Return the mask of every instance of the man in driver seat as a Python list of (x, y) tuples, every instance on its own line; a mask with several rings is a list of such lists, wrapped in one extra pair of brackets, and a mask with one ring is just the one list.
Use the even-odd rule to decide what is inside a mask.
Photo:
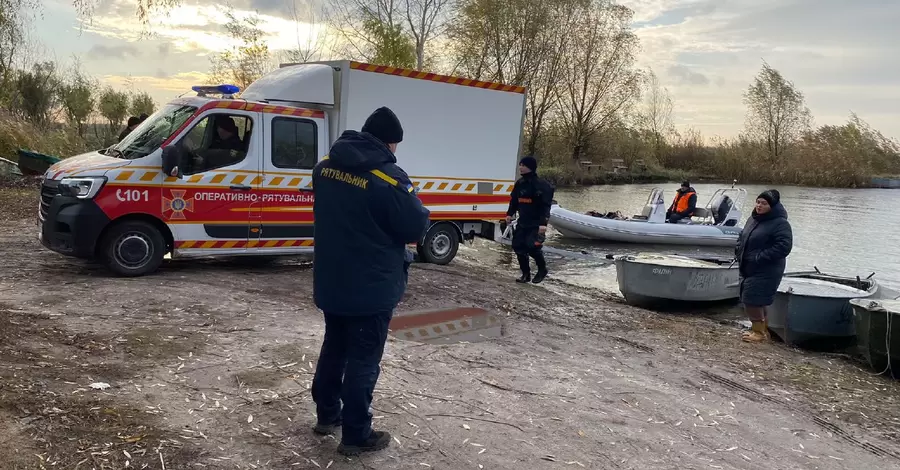
[(669, 223), (677, 223), (683, 219), (689, 219), (694, 215), (696, 208), (697, 195), (695, 190), (691, 186), (689, 181), (684, 181), (677, 192), (672, 204), (665, 215)]
[(246, 153), (244, 145), (238, 134), (238, 127), (231, 116), (221, 116), (216, 119), (216, 135), (207, 149), (198, 149), (195, 153), (193, 159), (193, 171), (200, 171), (227, 166), (242, 161)]
[(229, 116), (222, 116), (217, 119), (216, 138), (210, 146), (210, 149), (232, 150), (237, 151), (243, 151), (245, 146), (238, 135), (238, 128), (233, 119)]

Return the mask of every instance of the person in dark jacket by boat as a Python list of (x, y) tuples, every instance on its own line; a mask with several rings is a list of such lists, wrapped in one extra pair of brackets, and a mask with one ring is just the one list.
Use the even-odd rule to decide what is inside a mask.
[(771, 189), (760, 194), (757, 198), (755, 208), (740, 234), (735, 252), (741, 278), (740, 283), (740, 298), (747, 314), (752, 323), (751, 330), (743, 334), (742, 339), (746, 342), (761, 342), (769, 338), (766, 307), (772, 304), (786, 268), (786, 260), (792, 249), (792, 229), (785, 209), (780, 201), (780, 195), (777, 190)]
[(120, 133), (119, 138), (119, 143), (132, 132), (142, 121), (138, 118), (140, 117), (132, 116), (128, 119), (126, 128)]
[[(542, 248), (549, 219), (554, 193), (554, 187), (549, 183), (537, 176), (537, 160), (531, 156), (526, 156), (519, 162), (519, 170), (521, 177), (515, 184), (512, 191), (506, 219), (508, 225), (517, 211), (519, 215), (512, 241), (512, 245), (523, 275), (516, 282), (525, 283), (532, 282), (536, 284), (542, 282), (548, 273), (546, 262), (543, 255)], [(531, 278), (529, 256), (534, 258), (538, 269), (533, 279)]]
[(386, 448), (391, 440), (390, 433), (372, 430), (372, 416), (369, 411), (392, 316), (406, 289), (409, 265), (414, 258), (405, 246), (421, 240), (429, 223), (429, 212), (420, 202), (407, 175), (398, 165), (394, 152), (404, 136), (398, 117), (389, 108), (378, 108), (366, 121), (361, 133), (348, 129), (333, 144), (328, 157), (317, 164), (313, 171), (315, 236), (313, 277), (315, 303), (325, 314), (325, 334), (311, 390), (317, 413), (316, 434), (331, 435), (339, 425), (344, 427), (338, 453), (352, 455)]
[(670, 223), (677, 223), (681, 220), (686, 218), (689, 220), (696, 210), (697, 195), (694, 189), (688, 181), (683, 181), (671, 205), (666, 214), (667, 221)]

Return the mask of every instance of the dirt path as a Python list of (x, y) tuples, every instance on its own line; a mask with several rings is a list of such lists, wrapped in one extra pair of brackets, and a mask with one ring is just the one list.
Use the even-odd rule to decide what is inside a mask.
[[(390, 340), (375, 401), (376, 426), (392, 431), (398, 440), (385, 452), (350, 460), (337, 456), (333, 438), (317, 438), (310, 432), (315, 410), (308, 391), (323, 332), (323, 320), (312, 303), (310, 263), (291, 259), (268, 267), (224, 262), (168, 263), (158, 275), (136, 279), (111, 278), (102, 270), (40, 249), (32, 221), (6, 211), (11, 205), (36, 207), (27, 195), (0, 192), (5, 223), (0, 230), (0, 415), (0, 460), (5, 468), (117, 468), (361, 469), (466, 468), (755, 469), (760, 468), (801, 469), (900, 468), (900, 413), (897, 382), (873, 376), (846, 358), (805, 353), (776, 345), (741, 345), (736, 329), (700, 318), (665, 316), (624, 306), (606, 295), (551, 282), (545, 287), (514, 285), (511, 275), (462, 261), (446, 267), (414, 265), (403, 311), (474, 305), (499, 313), (506, 336), (478, 343), (442, 345)], [(109, 389), (91, 389), (94, 383), (110, 384)]]

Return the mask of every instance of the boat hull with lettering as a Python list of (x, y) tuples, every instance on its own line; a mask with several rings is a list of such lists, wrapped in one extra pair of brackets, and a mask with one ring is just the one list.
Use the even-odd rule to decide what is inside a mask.
[(615, 260), (619, 290), (629, 304), (648, 307), (659, 306), (672, 302), (687, 303), (703, 303), (736, 302), (739, 296), (739, 275), (737, 263), (730, 259), (713, 257), (648, 254), (620, 256)]

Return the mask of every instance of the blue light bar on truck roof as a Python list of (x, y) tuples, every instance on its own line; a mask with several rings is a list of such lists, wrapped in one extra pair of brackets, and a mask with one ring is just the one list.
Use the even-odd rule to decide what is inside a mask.
[(233, 95), (239, 92), (240, 88), (238, 86), (227, 84), (222, 84), (220, 85), (200, 85), (192, 86), (192, 90), (198, 94), (198, 96), (205, 96), (211, 94)]

